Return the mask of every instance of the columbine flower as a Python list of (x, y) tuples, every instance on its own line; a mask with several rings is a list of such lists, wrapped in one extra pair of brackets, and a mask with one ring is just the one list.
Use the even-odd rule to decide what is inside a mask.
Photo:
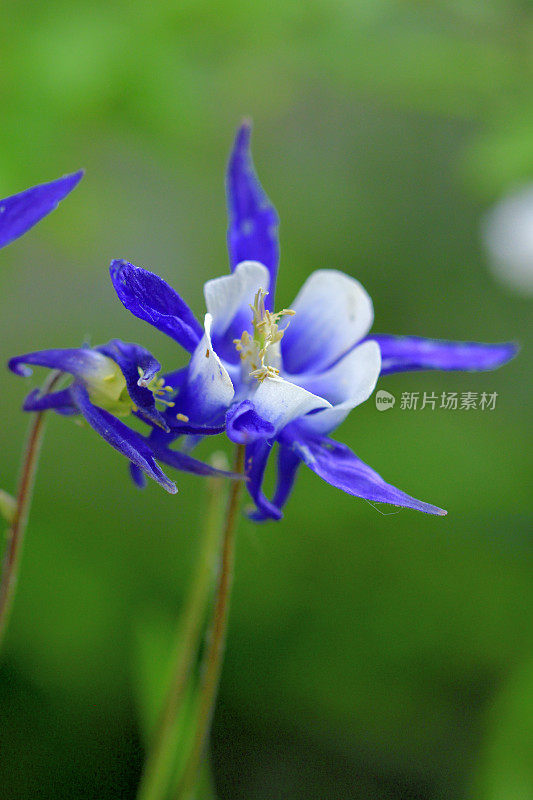
[(56, 208), (59, 202), (63, 199), (72, 191), (82, 178), (84, 171), (79, 171), (48, 183), (37, 185), (22, 192), (0, 200), (0, 247), (4, 247), (25, 233), (45, 216)]
[[(114, 339), (107, 344), (93, 348), (59, 349), (34, 352), (12, 358), (7, 366), (14, 372), (25, 377), (33, 372), (27, 365), (47, 367), (72, 376), (73, 380), (66, 388), (45, 394), (36, 389), (27, 396), (23, 408), (27, 411), (53, 410), (62, 415), (82, 415), (91, 427), (106, 441), (129, 459), (134, 479), (139, 485), (143, 485), (143, 474), (148, 475), (171, 493), (177, 492), (175, 484), (162, 472), (145, 437), (130, 428), (120, 420), (132, 414), (167, 433), (169, 428), (157, 404), (168, 409), (174, 405), (168, 396), (176, 391), (170, 375), (167, 381), (157, 377), (162, 365), (147, 351), (138, 345)], [(173, 452), (169, 458), (171, 465), (181, 470), (203, 475), (229, 475), (180, 452)]]
[[(352, 495), (436, 514), (446, 513), (437, 507), (417, 500), (388, 484), (345, 445), (328, 438), (351, 410), (370, 396), (381, 373), (423, 369), (466, 370), (492, 369), (513, 357), (515, 346), (435, 341), (415, 337), (367, 336), (373, 320), (372, 302), (359, 282), (337, 270), (319, 270), (310, 276), (289, 308), (275, 313), (273, 307), (278, 260), (277, 215), (256, 178), (250, 154), (250, 127), (245, 123), (238, 132), (229, 164), (227, 181), (229, 216), (228, 242), (232, 274), (206, 282), (204, 289), (207, 310), (203, 330), (179, 295), (158, 276), (122, 260), (111, 263), (111, 276), (119, 298), (127, 309), (168, 335), (191, 353), (190, 365), (179, 373), (175, 406), (164, 413), (170, 432), (155, 430), (150, 440), (158, 457), (171, 453), (168, 444), (186, 431), (182, 425), (211, 426), (210, 433), (223, 424), (231, 441), (246, 445), (247, 488), (256, 505), (254, 519), (281, 518), (281, 510), (290, 493), (298, 466), (302, 462), (326, 481)], [(261, 492), (266, 463), (276, 441), (279, 447), (277, 488), (271, 501)]]

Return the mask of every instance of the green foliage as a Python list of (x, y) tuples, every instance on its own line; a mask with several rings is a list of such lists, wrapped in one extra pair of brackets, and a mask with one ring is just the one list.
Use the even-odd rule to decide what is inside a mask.
[(520, 663), (505, 681), (503, 686), (490, 708), (486, 727), (487, 731), (483, 750), (474, 783), (473, 796), (482, 800), (525, 800), (531, 797), (533, 782), (533, 766), (531, 757), (533, 745), (533, 663), (529, 657), (524, 663)]

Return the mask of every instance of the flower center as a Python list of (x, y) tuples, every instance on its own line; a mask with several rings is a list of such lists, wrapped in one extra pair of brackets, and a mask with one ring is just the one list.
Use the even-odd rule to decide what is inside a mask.
[[(93, 404), (110, 412), (120, 417), (124, 417), (138, 410), (134, 400), (130, 397), (125, 379), (121, 369), (112, 359), (96, 352), (94, 356), (92, 369), (87, 371), (84, 380), (90, 399)], [(165, 398), (174, 390), (165, 385), (163, 378), (158, 378), (157, 375), (148, 380), (143, 379), (144, 374), (142, 369), (138, 367), (139, 378), (138, 385), (148, 389), (153, 395), (156, 402), (161, 404), (165, 407), (172, 407), (175, 403)]]
[(284, 330), (279, 330), (278, 321), (284, 316), (291, 316), (296, 313), (290, 309), (284, 309), (279, 312), (273, 313), (265, 308), (265, 298), (268, 293), (260, 287), (254, 298), (254, 304), (250, 305), (253, 315), (252, 321), (253, 329), (252, 335), (245, 330), (240, 339), (234, 339), (235, 347), (239, 353), (243, 368), (247, 372), (247, 376), (256, 380), (261, 383), (266, 377), (279, 377), (279, 368), (274, 365), (280, 361), (279, 350), (279, 344), (284, 334)]
[(95, 405), (123, 417), (131, 412), (131, 402), (127, 393), (125, 378), (117, 364), (110, 358), (94, 351), (92, 358), (91, 368), (84, 373), (84, 380), (91, 402)]

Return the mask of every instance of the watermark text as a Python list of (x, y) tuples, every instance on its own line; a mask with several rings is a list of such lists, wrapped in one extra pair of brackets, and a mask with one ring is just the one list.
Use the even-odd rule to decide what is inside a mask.
[[(499, 392), (438, 392), (414, 391), (416, 392), (402, 392), (399, 401), (399, 408), (403, 411), (417, 411), (427, 409), (433, 410), (440, 409), (448, 411), (495, 411)], [(376, 408), (381, 411), (389, 410), (396, 404), (396, 397), (387, 391), (379, 390), (375, 397)]]

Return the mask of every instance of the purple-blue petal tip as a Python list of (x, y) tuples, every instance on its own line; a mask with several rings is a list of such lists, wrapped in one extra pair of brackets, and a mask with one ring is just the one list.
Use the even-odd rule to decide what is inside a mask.
[(24, 377), (30, 377), (33, 373), (32, 369), (24, 364), (21, 357), (13, 357), (8, 361), (7, 365), (9, 370), (15, 374)]
[(227, 168), (226, 185), (229, 222), (227, 239), (231, 270), (234, 270), (238, 263), (248, 260), (258, 261), (266, 266), (270, 274), (270, 290), (266, 306), (271, 307), (274, 297), (275, 282), (279, 260), (278, 226), (279, 220), (276, 211), (265, 192), (256, 174), (251, 153), (251, 121), (245, 118), (237, 130)]
[(505, 364), (515, 357), (519, 350), (519, 344), (512, 342), (490, 344), (482, 343), (426, 339), (422, 337), (382, 335), (370, 335), (368, 338), (377, 341), (380, 347), (382, 359), (382, 374), (401, 372), (427, 370), (462, 371), (483, 371), (495, 369)]
[(50, 182), (37, 185), (0, 201), (0, 247), (6, 246), (25, 233), (45, 216), (55, 209), (59, 203), (74, 189), (84, 175), (83, 169)]
[(236, 133), (234, 145), (235, 149), (248, 148), (250, 143), (252, 128), (252, 119), (244, 116)]

